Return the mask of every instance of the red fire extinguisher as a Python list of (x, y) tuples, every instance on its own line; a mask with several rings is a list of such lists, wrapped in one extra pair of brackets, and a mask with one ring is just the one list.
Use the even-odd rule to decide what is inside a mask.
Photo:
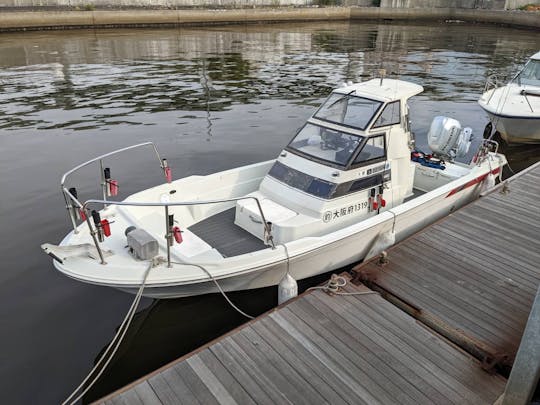
[(384, 207), (386, 206), (386, 202), (383, 196), (384, 187), (382, 186), (383, 185), (379, 186), (379, 192), (378, 199), (380, 207)]
[(100, 223), (103, 233), (105, 237), (109, 237), (111, 234), (110, 224), (108, 220), (106, 219), (104, 219), (100, 221)]
[(167, 159), (163, 158), (165, 159), (162, 159), (162, 165), (167, 182), (167, 183), (171, 183), (172, 181), (172, 171), (170, 167), (168, 165)]
[(172, 228), (173, 235), (177, 243), (179, 243), (179, 244), (183, 242), (182, 233), (181, 229), (177, 226), (176, 226)]

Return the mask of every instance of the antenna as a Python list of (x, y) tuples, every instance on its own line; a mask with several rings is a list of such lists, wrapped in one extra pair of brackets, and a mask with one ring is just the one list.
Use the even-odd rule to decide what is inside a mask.
[(385, 77), (386, 73), (386, 69), (379, 69), (380, 81), (380, 86), (382, 86), (384, 77)]

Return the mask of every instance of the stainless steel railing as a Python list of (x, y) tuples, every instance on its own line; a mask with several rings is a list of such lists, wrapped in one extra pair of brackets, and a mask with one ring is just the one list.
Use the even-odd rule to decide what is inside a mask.
[[(110, 205), (125, 206), (164, 207), (165, 221), (166, 230), (165, 235), (167, 250), (167, 265), (171, 268), (170, 249), (173, 236), (171, 227), (168, 221), (169, 215), (169, 207), (174, 206), (186, 206), (203, 205), (224, 203), (250, 199), (254, 200), (261, 216), (265, 240), (274, 250), (275, 246), (271, 232), (271, 224), (267, 222), (259, 200), (253, 196), (246, 196), (230, 198), (200, 201), (166, 202), (132, 202), (107, 200), (107, 184), (104, 176), (103, 159), (127, 151), (146, 146), (152, 146), (159, 161), (161, 169), (165, 172), (166, 165), (160, 156), (155, 145), (151, 142), (146, 142), (113, 151), (94, 158), (77, 166), (64, 174), (61, 180), (61, 189), (75, 234), (78, 233), (76, 218), (74, 214), (74, 209), (80, 209), (85, 215), (85, 220), (100, 258), (101, 264), (106, 264), (103, 253), (99, 244), (97, 224), (93, 226), (90, 219), (91, 215), (88, 207), (93, 204), (102, 204), (104, 208)], [(66, 182), (69, 176), (80, 169), (95, 162), (99, 162), (101, 185), (103, 193), (103, 200), (91, 199), (87, 200), (83, 203), (74, 195), (70, 191), (66, 186)]]
[[(255, 201), (261, 217), (264, 231), (265, 240), (274, 250), (275, 246), (271, 232), (271, 224), (266, 221), (262, 207), (258, 198), (253, 196), (243, 196), (239, 197), (213, 200), (175, 202), (128, 202), (124, 201), (88, 200), (82, 205), (82, 209), (87, 213), (89, 212), (88, 206), (92, 204), (99, 204), (108, 203), (109, 205), (128, 206), (136, 206), (151, 207), (160, 206), (164, 207), (165, 229), (165, 235), (167, 250), (167, 266), (171, 268), (170, 251), (171, 242), (173, 237), (168, 221), (169, 211), (169, 207), (174, 206), (189, 206), (215, 204), (240, 201), (250, 199)], [(90, 220), (90, 216), (86, 214), (86, 221), (88, 225), (99, 255), (102, 264), (106, 264), (97, 237), (97, 232), (92, 225)], [(69, 191), (66, 191), (69, 195)]]
[(82, 168), (99, 161), (99, 166), (104, 209), (109, 203), (107, 200), (107, 183), (104, 174), (103, 159), (131, 150), (147, 146), (151, 146), (156, 154), (160, 167), (164, 172), (165, 176), (165, 167), (164, 162), (161, 158), (157, 149), (153, 142), (145, 142), (116, 150), (99, 156), (85, 162), (64, 173), (61, 179), (61, 189), (75, 234), (78, 233), (75, 215), (74, 212), (74, 208), (82, 209), (83, 205), (73, 194), (68, 191), (65, 185), (70, 176)]

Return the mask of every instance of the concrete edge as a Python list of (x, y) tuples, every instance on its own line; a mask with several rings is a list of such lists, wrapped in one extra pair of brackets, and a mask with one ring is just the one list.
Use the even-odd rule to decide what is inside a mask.
[(430, 8), (390, 8), (368, 7), (324, 7), (320, 8), (282, 8), (193, 10), (189, 9), (177, 10), (106, 10), (84, 11), (16, 11), (0, 13), (0, 31), (17, 31), (51, 29), (95, 28), (114, 27), (132, 27), (197, 25), (272, 22), (354, 20), (406, 20), (411, 21), (434, 20), (442, 21), (451, 20), (460, 20), (470, 22), (491, 23), (536, 29), (540, 28), (540, 12), (534, 12), (470, 9)]

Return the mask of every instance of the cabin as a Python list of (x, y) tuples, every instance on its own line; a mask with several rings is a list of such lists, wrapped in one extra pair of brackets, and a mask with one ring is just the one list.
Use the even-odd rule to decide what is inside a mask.
[[(369, 81), (350, 85), (334, 90), (313, 116), (306, 123), (282, 152), (262, 181), (258, 190), (250, 194), (259, 199), (267, 222), (271, 223), (273, 239), (277, 243), (285, 243), (302, 237), (323, 235), (398, 205), (413, 194), (415, 166), (410, 157), (414, 141), (410, 129), (408, 99), (422, 92), (424, 87), (413, 83), (390, 79), (374, 79)], [(264, 240), (261, 216), (255, 200), (242, 200), (237, 203), (235, 221), (237, 225)]]

